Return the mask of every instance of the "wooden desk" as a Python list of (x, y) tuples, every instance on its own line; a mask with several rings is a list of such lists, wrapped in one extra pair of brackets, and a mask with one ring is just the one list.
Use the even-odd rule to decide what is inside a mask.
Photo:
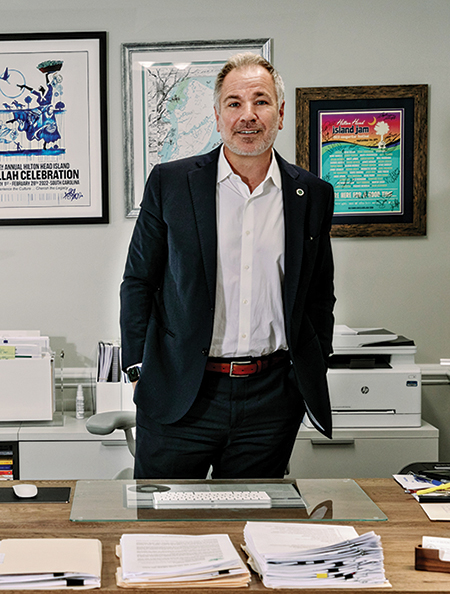
[[(70, 521), (70, 504), (4, 503), (0, 505), (0, 538), (67, 537), (99, 538), (103, 544), (103, 558), (102, 591), (109, 592), (126, 591), (115, 586), (115, 572), (118, 562), (115, 556), (115, 547), (124, 532), (156, 532), (197, 534), (228, 533), (238, 550), (243, 540), (243, 522), (214, 521), (210, 522), (75, 522)], [(404, 493), (401, 487), (392, 479), (358, 479), (358, 483), (388, 517), (389, 521), (367, 522), (350, 522), (360, 534), (372, 530), (381, 536), (385, 557), (386, 575), (393, 587), (385, 592), (401, 593), (450, 592), (450, 574), (415, 571), (414, 566), (414, 549), (421, 541), (423, 535), (450, 537), (450, 523), (429, 521), (416, 500)], [(253, 576), (250, 589), (237, 589), (230, 592), (268, 592), (257, 576)], [(36, 481), (37, 486), (75, 486), (75, 481)], [(217, 593), (218, 589), (202, 588), (198, 594)], [(366, 592), (372, 590), (362, 589), (340, 589), (339, 592)], [(297, 590), (305, 594), (329, 590), (319, 589)], [(180, 594), (181, 588), (161, 590), (168, 593)], [(9, 487), (12, 483), (4, 483), (1, 487)]]

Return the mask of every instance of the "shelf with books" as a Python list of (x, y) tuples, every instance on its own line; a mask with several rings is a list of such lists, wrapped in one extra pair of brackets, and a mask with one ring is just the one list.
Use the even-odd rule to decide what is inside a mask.
[(0, 442), (0, 480), (11, 480), (19, 478), (19, 465), (18, 444), (15, 442)]

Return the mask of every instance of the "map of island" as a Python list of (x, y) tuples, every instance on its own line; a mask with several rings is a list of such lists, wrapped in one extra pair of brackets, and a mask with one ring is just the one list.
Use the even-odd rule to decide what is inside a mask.
[(220, 135), (217, 131), (213, 107), (213, 90), (216, 76), (224, 62), (213, 63), (179, 64), (156, 64), (143, 68), (144, 94), (144, 114), (145, 170), (148, 175), (155, 164), (161, 163), (208, 152), (220, 144)]

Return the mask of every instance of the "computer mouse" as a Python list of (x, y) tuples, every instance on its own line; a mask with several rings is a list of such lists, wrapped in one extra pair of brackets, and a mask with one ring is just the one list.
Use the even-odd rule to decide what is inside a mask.
[(17, 497), (22, 498), (32, 498), (36, 496), (38, 492), (37, 487), (33, 484), (28, 484), (23, 483), (17, 484), (12, 487), (14, 492)]

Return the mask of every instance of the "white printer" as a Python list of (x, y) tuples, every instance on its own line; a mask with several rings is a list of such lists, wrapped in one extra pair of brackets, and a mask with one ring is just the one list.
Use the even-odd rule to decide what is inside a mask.
[(333, 340), (333, 354), (330, 358), (328, 378), (334, 428), (417, 427), (421, 426), (421, 371), (419, 366), (415, 364), (415, 354), (417, 349), (413, 341), (383, 329), (371, 328), (351, 328), (336, 325)]

